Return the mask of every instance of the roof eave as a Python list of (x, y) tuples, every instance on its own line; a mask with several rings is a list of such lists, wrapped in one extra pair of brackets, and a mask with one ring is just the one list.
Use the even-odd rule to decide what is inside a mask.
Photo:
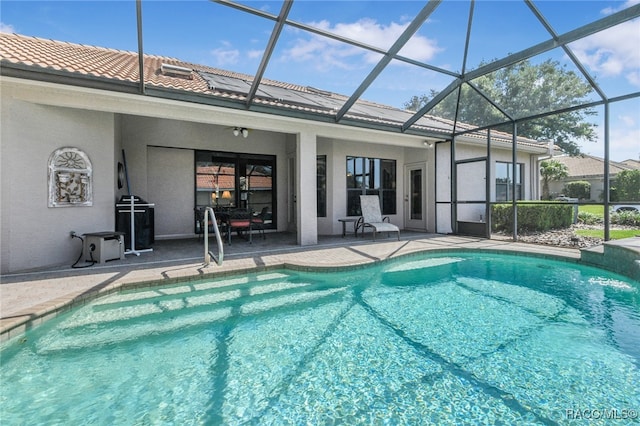
[(63, 70), (56, 70), (35, 65), (30, 65), (18, 64), (2, 59), (0, 62), (0, 68), (2, 76), (66, 85), (105, 90), (123, 93), (134, 94), (139, 93), (139, 84), (136, 82), (101, 77), (89, 74), (85, 74)]

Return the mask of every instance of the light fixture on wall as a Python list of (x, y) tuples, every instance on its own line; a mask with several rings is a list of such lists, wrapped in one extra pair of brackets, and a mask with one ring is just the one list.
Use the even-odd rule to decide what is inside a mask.
[(425, 141), (424, 140), (423, 145), (428, 148), (433, 148), (434, 146), (434, 142), (430, 141)]
[(241, 128), (235, 127), (233, 130), (233, 135), (237, 137), (237, 136), (241, 135), (244, 137), (242, 138), (247, 138), (249, 132), (247, 128)]

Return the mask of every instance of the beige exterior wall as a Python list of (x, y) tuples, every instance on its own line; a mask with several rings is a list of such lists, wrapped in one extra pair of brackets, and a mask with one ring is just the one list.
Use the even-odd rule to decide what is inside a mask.
[[(110, 113), (35, 104), (14, 99), (16, 94), (11, 88), (3, 86), (1, 92), (1, 164), (2, 198), (1, 221), (2, 273), (50, 265), (73, 264), (81, 252), (81, 241), (70, 237), (70, 230), (79, 234), (113, 230), (115, 223), (113, 200), (115, 196), (114, 175), (114, 114)], [(47, 174), (49, 157), (57, 148), (74, 147), (84, 151), (92, 162), (93, 170), (93, 206), (48, 207), (48, 195)]]

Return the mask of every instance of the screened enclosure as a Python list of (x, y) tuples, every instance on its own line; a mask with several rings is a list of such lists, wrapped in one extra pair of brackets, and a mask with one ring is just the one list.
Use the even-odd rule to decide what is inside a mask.
[[(609, 240), (611, 226), (621, 218), (611, 208), (620, 204), (640, 207), (640, 189), (635, 186), (640, 163), (640, 5), (629, 2), (471, 1), (219, 1), (163, 2), (139, 0), (135, 2), (74, 2), (74, 18), (65, 18), (63, 2), (47, 2), (50, 16), (61, 21), (71, 19), (79, 26), (94, 26), (90, 35), (57, 34), (38, 23), (38, 2), (11, 2), (3, 7), (3, 19), (9, 22), (13, 14), (33, 13), (33, 28), (19, 28), (21, 33), (149, 54), (174, 57), (247, 75), (245, 80), (200, 72), (215, 93), (206, 99), (207, 104), (421, 136), (434, 143), (441, 156), (434, 167), (452, 180), (435, 182), (436, 231), (457, 232), (468, 224), (490, 236), (492, 208), (497, 204), (512, 204), (512, 238), (518, 237), (518, 202), (522, 200), (573, 204), (602, 218), (593, 222)], [(197, 193), (198, 205), (251, 203), (260, 208), (276, 209), (269, 159), (241, 162), (207, 156), (199, 166), (198, 179), (227, 179), (229, 188), (211, 187)], [(358, 215), (357, 194), (381, 193), (385, 212), (394, 212), (396, 164), (384, 158), (348, 157), (347, 168), (353, 179), (347, 186), (349, 212)], [(588, 175), (568, 169), (569, 176), (553, 176), (559, 190), (543, 194), (542, 185), (527, 188), (525, 176), (539, 175), (544, 161), (589, 155), (603, 160), (590, 172), (589, 185), (598, 187), (582, 198), (565, 195)], [(538, 164), (523, 163), (519, 157), (517, 137), (550, 149)], [(487, 151), (476, 156), (459, 155), (455, 141), (465, 134), (486, 141)], [(182, 100), (182, 94), (144, 86), (154, 77), (144, 72), (136, 90), (149, 96)], [(490, 149), (497, 137), (512, 145), (511, 159), (492, 159)], [(99, 17), (101, 10), (117, 16), (121, 30), (116, 37)], [(304, 96), (263, 82), (268, 79), (307, 88)], [(387, 110), (382, 114), (385, 104), (404, 111)], [(319, 206), (326, 195), (318, 193)], [(471, 174), (484, 179), (464, 179)], [(231, 198), (222, 197), (227, 189)]]

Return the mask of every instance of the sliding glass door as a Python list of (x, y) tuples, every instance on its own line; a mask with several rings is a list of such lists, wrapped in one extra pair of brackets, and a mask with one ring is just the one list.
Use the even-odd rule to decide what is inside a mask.
[(275, 220), (276, 215), (275, 156), (208, 151), (195, 151), (196, 208), (209, 206), (219, 210), (226, 210), (238, 208), (249, 209), (255, 213), (261, 215), (267, 228), (276, 227)]

